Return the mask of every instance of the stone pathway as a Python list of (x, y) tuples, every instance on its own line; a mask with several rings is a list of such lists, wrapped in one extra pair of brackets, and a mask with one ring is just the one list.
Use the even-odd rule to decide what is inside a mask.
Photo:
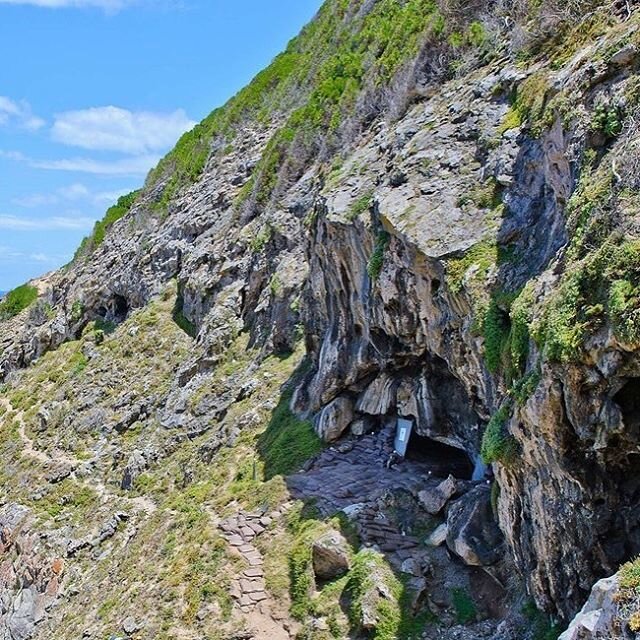
[(228, 543), (238, 551), (249, 567), (232, 583), (231, 594), (243, 613), (249, 613), (269, 597), (265, 586), (262, 555), (253, 543), (256, 538), (263, 533), (276, 517), (280, 516), (282, 512), (278, 511), (270, 515), (240, 511), (235, 515), (221, 522), (219, 527)]
[(386, 554), (392, 564), (399, 569), (406, 559), (414, 557), (419, 560), (424, 555), (420, 540), (407, 534), (396, 524), (387, 519), (377, 506), (377, 501), (390, 491), (404, 490), (415, 497), (426, 487), (440, 483), (439, 475), (446, 475), (446, 470), (437, 468), (425, 462), (403, 461), (389, 469), (386, 464), (393, 449), (393, 426), (368, 435), (357, 440), (341, 444), (324, 451), (308, 465), (306, 471), (287, 477), (287, 484), (293, 498), (307, 500), (312, 499), (325, 517), (346, 509), (354, 522), (364, 546), (376, 547)]

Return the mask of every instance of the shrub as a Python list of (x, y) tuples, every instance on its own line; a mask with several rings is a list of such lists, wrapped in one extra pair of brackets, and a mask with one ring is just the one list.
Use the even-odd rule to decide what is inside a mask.
[(522, 609), (522, 613), (531, 625), (533, 640), (556, 640), (562, 631), (559, 626), (550, 622), (549, 617), (539, 610), (533, 602), (528, 602)]
[(373, 252), (368, 263), (367, 270), (369, 277), (373, 280), (377, 280), (382, 270), (384, 263), (384, 255), (390, 241), (390, 235), (385, 231), (380, 231), (378, 234)]
[(623, 129), (624, 114), (620, 108), (616, 106), (598, 105), (594, 111), (591, 126), (592, 131), (599, 132), (605, 135), (608, 140), (619, 136)]
[(546, 355), (552, 360), (569, 361), (577, 359), (585, 339), (606, 322), (610, 323), (618, 339), (633, 345), (640, 344), (640, 240), (629, 240), (619, 244), (612, 240), (604, 243), (600, 248), (573, 265), (563, 276), (559, 287), (546, 303), (542, 316), (533, 322), (532, 331), (535, 339), (545, 350)]
[(537, 388), (541, 381), (542, 377), (541, 372), (537, 369), (536, 369), (529, 372), (514, 383), (510, 392), (511, 395), (515, 400), (518, 406), (523, 406)]
[(273, 227), (269, 224), (265, 224), (260, 230), (252, 239), (250, 243), (250, 249), (252, 253), (260, 253), (264, 249), (271, 239), (273, 235)]
[(347, 588), (351, 596), (351, 603), (349, 613), (349, 617), (354, 628), (359, 628), (362, 620), (362, 609), (366, 598), (371, 596), (372, 589), (377, 594), (376, 581), (382, 581), (387, 592), (391, 594), (390, 600), (380, 596), (375, 603), (377, 624), (371, 636), (375, 640), (394, 640), (399, 637), (399, 633), (402, 621), (402, 614), (399, 602), (402, 596), (403, 586), (386, 564), (380, 554), (371, 550), (362, 550), (354, 558), (353, 565), (349, 575), (349, 580)]
[(4, 297), (0, 303), (0, 321), (9, 319), (17, 315), (22, 311), (30, 306), (38, 297), (38, 289), (28, 284), (24, 284), (11, 291)]
[(352, 221), (359, 217), (362, 213), (366, 212), (372, 205), (373, 191), (368, 191), (358, 198), (352, 205), (349, 210), (347, 214), (348, 219)]
[(518, 86), (510, 109), (498, 132), (502, 133), (528, 122), (534, 135), (539, 135), (544, 124), (543, 119), (546, 103), (546, 98), (549, 87), (549, 81), (544, 71), (531, 75)]
[(466, 251), (462, 257), (449, 260), (446, 267), (447, 275), (447, 282), (450, 289), (453, 293), (458, 293), (462, 291), (465, 277), (470, 268), (476, 266), (476, 272), (475, 279), (481, 280), (485, 278), (491, 269), (498, 261), (498, 249), (495, 243), (487, 242), (480, 242)]
[(624, 589), (640, 590), (640, 557), (635, 560), (627, 563), (622, 566), (620, 570), (620, 586)]
[(534, 289), (532, 284), (526, 286), (511, 304), (510, 313), (511, 328), (510, 335), (510, 351), (511, 365), (513, 372), (517, 375), (522, 373), (526, 364), (529, 351), (530, 335), (530, 325), (532, 321), (534, 302)]
[(483, 325), (484, 347), (484, 354), (485, 360), (488, 370), (492, 373), (497, 373), (500, 369), (503, 362), (503, 355), (505, 346), (508, 342), (511, 327), (508, 313), (500, 307), (495, 297), (492, 298), (486, 313)]
[(488, 424), (483, 435), (481, 447), (481, 456), (486, 465), (497, 461), (507, 465), (514, 460), (518, 453), (518, 445), (515, 439), (508, 431), (507, 426), (511, 413), (512, 408), (510, 403), (506, 403), (493, 415)]

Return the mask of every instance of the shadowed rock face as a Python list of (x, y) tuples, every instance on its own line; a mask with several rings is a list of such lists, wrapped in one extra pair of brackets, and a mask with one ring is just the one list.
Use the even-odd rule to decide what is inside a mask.
[[(473, 462), (479, 458), (487, 424), (502, 406), (509, 409), (502, 428), (517, 452), (515, 460), (493, 459), (498, 519), (508, 550), (538, 605), (566, 620), (576, 612), (594, 582), (640, 551), (640, 417), (640, 344), (622, 339), (611, 316), (601, 315), (610, 303), (580, 304), (597, 317), (573, 357), (553, 357), (541, 341), (531, 337), (554, 297), (574, 292), (562, 283), (606, 240), (638, 239), (638, 206), (631, 189), (612, 211), (601, 205), (568, 205), (592, 185), (587, 179), (607, 167), (609, 192), (624, 182), (619, 158), (633, 159), (635, 134), (613, 137), (596, 129), (595, 104), (627, 104), (640, 63), (635, 46), (619, 55), (638, 31), (635, 17), (558, 58), (543, 55), (529, 66), (517, 64), (504, 33), (505, 53), (500, 59), (471, 57), (454, 78), (435, 85), (393, 122), (380, 118), (353, 136), (336, 171), (329, 172), (322, 157), (311, 159), (302, 176), (283, 184), (268, 203), (247, 211), (235, 206), (280, 122), (248, 122), (237, 135), (230, 153), (214, 148), (200, 179), (176, 194), (165, 217), (155, 214), (160, 184), (149, 187), (93, 254), (48, 277), (39, 304), (0, 326), (0, 380), (10, 379), (42, 355), (79, 336), (92, 319), (118, 324), (162, 294), (170, 280), (177, 280), (176, 314), (187, 320), (196, 336), (193, 348), (178, 364), (153, 406), (161, 429), (176, 434), (170, 448), (207, 432), (253, 391), (248, 384), (238, 389), (232, 372), (214, 398), (197, 398), (198, 389), (217, 371), (229, 346), (243, 330), (262, 356), (285, 354), (303, 334), (307, 349), (307, 368), (292, 400), (296, 412), (310, 418), (326, 441), (334, 441), (350, 431), (360, 436), (402, 417), (414, 420), (416, 434), (463, 451)], [(500, 342), (491, 364), (492, 329), (512, 337), (517, 328), (511, 305), (526, 284), (530, 297), (522, 360), (514, 366), (511, 349)], [(165, 451), (130, 456), (121, 486), (126, 489)], [(240, 421), (211, 434), (208, 456), (236, 440), (246, 425)], [(499, 545), (487, 496), (482, 495), (482, 513), (462, 513)], [(527, 96), (533, 104), (514, 121), (513, 96)], [(122, 411), (113, 429), (125, 432), (139, 418)], [(464, 547), (464, 534), (451, 531), (450, 545)], [(613, 275), (636, 286), (638, 273)], [(583, 226), (604, 216), (603, 230)], [(496, 551), (488, 543), (481, 552), (493, 561)], [(534, 381), (525, 395), (515, 384)], [(586, 238), (584, 245), (571, 252), (575, 238)], [(99, 414), (86, 429), (102, 423)], [(13, 598), (12, 608), (27, 606)]]

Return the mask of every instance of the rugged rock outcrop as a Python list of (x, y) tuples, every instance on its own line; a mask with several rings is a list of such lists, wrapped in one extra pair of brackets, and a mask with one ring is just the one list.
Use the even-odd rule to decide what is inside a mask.
[[(640, 386), (640, 234), (638, 117), (640, 50), (637, 7), (581, 9), (545, 40), (545, 20), (556, 20), (561, 8), (521, 16), (519, 3), (475, 3), (456, 13), (445, 2), (435, 17), (433, 2), (328, 2), (312, 25), (258, 81), (258, 101), (250, 90), (187, 136), (153, 174), (124, 217), (66, 268), (46, 278), (36, 304), (0, 326), (0, 378), (39, 426), (39, 442), (50, 451), (87, 448), (59, 482), (97, 475), (124, 491), (194, 491), (167, 504), (167, 513), (192, 515), (193, 503), (222, 459), (230, 470), (216, 477), (231, 502), (253, 482), (297, 470), (317, 449), (307, 418), (324, 442), (392, 430), (398, 417), (412, 422), (409, 456), (423, 454), (417, 443), (452, 446), (469, 459), (475, 481), (488, 481), (452, 503), (453, 487), (443, 486), (425, 502), (432, 516), (446, 511), (447, 525), (436, 522), (430, 539), (439, 554), (443, 541), (470, 565), (492, 565), (504, 554), (513, 560), (537, 605), (560, 620), (573, 616), (594, 583), (640, 552), (639, 406)], [(2, 606), (12, 640), (34, 632), (21, 611), (40, 608), (49, 583), (37, 582)], [(45, 356), (73, 342), (83, 345), (59, 386), (54, 371), (28, 378)], [(370, 630), (390, 590), (376, 582), (363, 597), (359, 627)], [(414, 43), (407, 53), (398, 39), (377, 43), (386, 14), (392, 12)], [(273, 387), (292, 351), (299, 366), (281, 398)], [(141, 373), (115, 372), (114, 359), (124, 363), (136, 348), (141, 351)], [(204, 620), (210, 611), (188, 591), (185, 618)], [(287, 451), (297, 468), (264, 453), (270, 445)], [(407, 56), (390, 77), (382, 76), (400, 50)], [(74, 378), (87, 368), (92, 377), (77, 394)], [(392, 466), (385, 443), (370, 459)], [(352, 40), (359, 45), (333, 59), (333, 50)], [(24, 400), (21, 384), (36, 388), (34, 404)], [(27, 476), (15, 459), (15, 440), (8, 441), (11, 465)], [(207, 583), (193, 589), (210, 597), (216, 590)], [(149, 363), (152, 354), (164, 360), (154, 373)], [(119, 326), (118, 346), (104, 337)], [(171, 457), (171, 472), (153, 474)], [(394, 530), (392, 543), (400, 549), (402, 534)], [(426, 28), (410, 19), (424, 14)], [(336, 499), (349, 499), (347, 486)]]
[(637, 589), (640, 584), (638, 569), (638, 561), (625, 565), (618, 574), (611, 577), (602, 579), (595, 584), (585, 605), (571, 623), (566, 631), (560, 636), (559, 640), (586, 640), (599, 638), (626, 639), (636, 639), (640, 628), (640, 596)]

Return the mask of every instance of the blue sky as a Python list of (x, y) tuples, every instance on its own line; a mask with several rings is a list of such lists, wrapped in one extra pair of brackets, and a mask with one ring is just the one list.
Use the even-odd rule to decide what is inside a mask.
[(322, 0), (0, 0), (0, 205), (0, 292), (66, 263), (94, 223), (118, 196), (140, 186), (148, 169), (174, 144), (180, 134), (228, 99), (272, 59), (316, 12)]

